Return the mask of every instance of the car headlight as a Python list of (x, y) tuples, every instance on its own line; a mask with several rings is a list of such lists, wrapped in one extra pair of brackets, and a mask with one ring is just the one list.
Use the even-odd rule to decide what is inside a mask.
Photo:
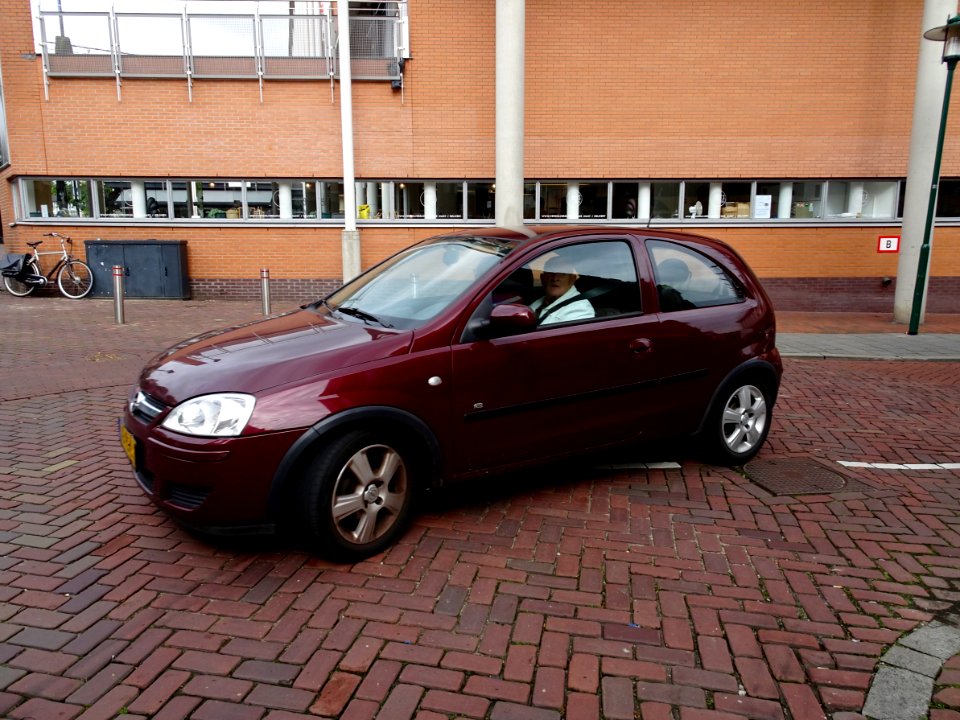
[(251, 417), (255, 404), (255, 398), (251, 395), (235, 393), (219, 393), (197, 397), (182, 403), (174, 408), (164, 420), (162, 426), (173, 431), (190, 435), (213, 437), (232, 437), (240, 434)]

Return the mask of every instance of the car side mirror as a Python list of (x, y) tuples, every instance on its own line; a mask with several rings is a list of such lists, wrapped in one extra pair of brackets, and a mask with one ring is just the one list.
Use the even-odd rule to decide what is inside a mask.
[(488, 328), (490, 333), (496, 336), (514, 334), (534, 329), (537, 325), (537, 320), (535, 314), (528, 306), (522, 304), (506, 303), (494, 307), (490, 315)]

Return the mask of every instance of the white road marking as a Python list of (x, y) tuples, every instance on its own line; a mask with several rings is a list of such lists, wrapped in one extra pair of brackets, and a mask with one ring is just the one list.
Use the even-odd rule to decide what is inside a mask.
[(888, 470), (956, 470), (960, 469), (960, 463), (879, 463), (848, 461), (838, 461), (839, 464), (845, 467), (856, 468), (868, 468)]

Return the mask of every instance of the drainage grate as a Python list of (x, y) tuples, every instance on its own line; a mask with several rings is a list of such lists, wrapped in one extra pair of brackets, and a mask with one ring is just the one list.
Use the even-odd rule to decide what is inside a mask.
[(823, 494), (844, 491), (850, 492), (868, 490), (868, 486), (856, 480), (849, 480), (841, 475), (828, 469), (815, 460), (806, 458), (790, 458), (786, 459), (753, 461), (745, 466), (744, 471), (749, 479), (775, 495)]

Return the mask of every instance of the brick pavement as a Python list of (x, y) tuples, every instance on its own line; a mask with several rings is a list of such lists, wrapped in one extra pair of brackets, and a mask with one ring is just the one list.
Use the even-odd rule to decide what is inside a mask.
[[(116, 438), (116, 417), (140, 363), (161, 347), (206, 328), (257, 317), (254, 304), (127, 301), (128, 325), (113, 326), (110, 302), (0, 296), (5, 331), (0, 368), (0, 716), (12, 718), (290, 719), (304, 717), (381, 718), (670, 718), (692, 720), (855, 718), (861, 709), (879, 657), (892, 643), (953, 606), (960, 595), (960, 472), (842, 468), (835, 461), (960, 462), (960, 376), (954, 363), (789, 360), (771, 439), (761, 458), (813, 457), (861, 484), (858, 492), (774, 497), (734, 470), (711, 467), (681, 456), (679, 469), (600, 469), (569, 464), (433, 497), (403, 540), (383, 555), (352, 566), (334, 565), (276, 541), (209, 542), (181, 530), (141, 497)], [(945, 663), (931, 715), (946, 720), (956, 705), (957, 661)]]

